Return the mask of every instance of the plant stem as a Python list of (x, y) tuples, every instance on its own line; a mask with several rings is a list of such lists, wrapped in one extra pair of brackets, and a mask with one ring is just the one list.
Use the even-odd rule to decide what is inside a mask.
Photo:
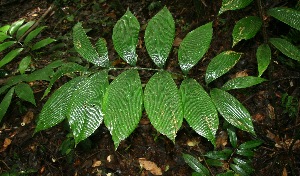
[(264, 18), (264, 14), (265, 14), (262, 2), (260, 1), (262, 0), (257, 0), (257, 4), (259, 11), (260, 17), (263, 23), (262, 26), (262, 30), (264, 42), (266, 45), (268, 42), (268, 37), (266, 29), (266, 24)]

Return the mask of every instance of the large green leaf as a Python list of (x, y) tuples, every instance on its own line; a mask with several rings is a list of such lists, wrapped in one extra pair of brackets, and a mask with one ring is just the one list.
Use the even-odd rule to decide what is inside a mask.
[(77, 144), (88, 137), (99, 127), (103, 120), (102, 103), (103, 97), (107, 87), (109, 86), (108, 80), (108, 76), (107, 71), (101, 71), (83, 80), (77, 84), (77, 88), (74, 91), (68, 103), (68, 110), (67, 114), (69, 123), (75, 139), (75, 144)]
[(220, 114), (231, 124), (236, 127), (242, 130), (255, 134), (251, 116), (247, 110), (238, 100), (228, 93), (220, 89), (215, 88), (211, 90), (211, 97)]
[(53, 74), (49, 84), (43, 95), (42, 99), (46, 96), (47, 96), (51, 89), (55, 81), (56, 81), (62, 76), (69, 73), (78, 72), (82, 72), (87, 71), (87, 68), (84, 67), (76, 63), (70, 62), (71, 63), (66, 63), (62, 65), (62, 66), (58, 68), (56, 72)]
[(232, 79), (225, 83), (222, 87), (223, 90), (237, 89), (250, 87), (261, 83), (262, 82), (266, 81), (266, 79), (258, 77), (251, 76), (248, 76), (244, 77), (239, 77)]
[(18, 48), (16, 49), (11, 51), (7, 54), (6, 54), (4, 58), (0, 60), (0, 68), (8, 63), (13, 60), (16, 56), (20, 54), (20, 52), (24, 49), (22, 48)]
[(137, 65), (136, 64), (137, 59), (136, 48), (138, 41), (138, 36), (140, 28), (139, 22), (138, 21), (134, 15), (129, 11), (131, 10), (127, 10), (125, 14), (120, 18), (116, 24), (113, 29), (113, 33), (112, 37), (114, 46), (116, 50), (120, 57), (128, 63), (133, 66)]
[(99, 38), (96, 44), (96, 49), (100, 57), (100, 59), (101, 63), (102, 61), (101, 66), (105, 67), (109, 67), (109, 63), (108, 52), (106, 45), (106, 43), (105, 39), (101, 38)]
[(251, 172), (252, 174), (255, 170), (252, 168), (251, 164), (246, 161), (243, 160), (238, 158), (233, 158), (233, 162), (242, 169), (244, 170), (245, 173), (246, 171), (246, 176), (251, 175)]
[(260, 29), (262, 24), (262, 20), (259, 17), (255, 16), (248, 16), (244, 18), (243, 18), (237, 22), (235, 26), (234, 27), (232, 35), (233, 39), (233, 43), (232, 47), (234, 46), (240, 41), (244, 39), (247, 40), (253, 38)]
[(7, 39), (7, 38), (11, 38), (11, 37), (4, 33), (0, 32), (0, 43)]
[(0, 32), (2, 32), (6, 34), (7, 34), (8, 30), (10, 29), (10, 25), (5, 25), (1, 27), (0, 28)]
[(1, 86), (0, 89), (0, 95), (4, 93), (7, 89), (16, 84), (26, 80), (27, 79), (27, 75), (16, 75), (18, 76), (13, 76), (7, 79), (7, 82), (6, 80), (5, 85)]
[(24, 74), (29, 65), (31, 61), (31, 56), (27, 56), (23, 58), (19, 64), (19, 68), (18, 69), (21, 74)]
[(34, 44), (32, 48), (32, 51), (42, 48), (52, 43), (53, 42), (57, 41), (56, 40), (49, 37), (47, 38), (42, 40)]
[(137, 70), (127, 70), (121, 74), (111, 83), (106, 92), (103, 102), (104, 121), (106, 126), (109, 130), (112, 136), (116, 150), (121, 141), (128, 137), (134, 130), (137, 126), (141, 117), (142, 113), (142, 87), (138, 72)]
[(145, 34), (145, 44), (147, 51), (149, 54), (151, 58), (156, 65), (161, 68), (163, 67), (166, 61), (171, 50), (175, 34), (175, 23), (171, 14), (165, 6), (161, 11), (156, 14), (149, 22), (146, 29)]
[(212, 59), (207, 68), (205, 76), (205, 80), (207, 84), (208, 84), (219, 77), (226, 73), (237, 63), (240, 58), (242, 54), (232, 51), (224, 51)]
[(25, 46), (26, 45), (34, 38), (45, 28), (47, 27), (45, 26), (41, 26), (43, 27), (40, 27), (30, 32), (26, 37), (24, 41)]
[(83, 28), (81, 23), (77, 23), (73, 28), (73, 41), (75, 49), (83, 58), (92, 63), (96, 65), (96, 66), (100, 66), (105, 67), (105, 65), (103, 65), (104, 61), (102, 61), (97, 52), (91, 43), (86, 34)]
[(15, 86), (15, 92), (17, 96), (21, 99), (29, 102), (36, 106), (35, 98), (33, 92), (33, 91), (29, 85), (25, 83), (21, 83)]
[(210, 173), (208, 169), (203, 165), (199, 162), (199, 160), (192, 156), (188, 154), (184, 154), (182, 155), (186, 163), (195, 171), (199, 173), (203, 176), (210, 176)]
[(256, 55), (257, 59), (258, 69), (259, 74), (258, 76), (260, 77), (268, 67), (269, 64), (271, 60), (271, 50), (268, 44), (264, 44), (260, 45), (257, 49)]
[(241, 144), (238, 148), (242, 150), (251, 149), (255, 148), (262, 144), (263, 142), (260, 140), (250, 140), (252, 141), (248, 141)]
[(236, 10), (241, 9), (249, 5), (253, 0), (222, 0), (222, 4), (221, 9), (220, 9), (218, 14), (220, 15), (221, 14), (226, 11), (231, 10)]
[(20, 27), (17, 32), (16, 37), (17, 39), (21, 39), (20, 38), (35, 22), (34, 21), (30, 21)]
[(232, 155), (233, 151), (234, 150), (226, 148), (220, 151), (211, 151), (207, 152), (204, 156), (205, 156), (212, 159), (226, 160)]
[(15, 41), (7, 41), (9, 42), (5, 42), (1, 44), (0, 45), (0, 52), (1, 52), (11, 46), (17, 42)]
[(201, 26), (194, 30), (188, 33), (181, 43), (178, 52), (178, 56), (179, 64), (184, 74), (187, 74), (190, 69), (201, 59), (208, 49), (210, 45), (210, 43), (212, 39), (213, 28), (212, 27), (212, 22), (211, 22)]
[(23, 19), (20, 20), (15, 22), (10, 26), (10, 27), (8, 31), (11, 36), (18, 30), (25, 20)]
[(183, 113), (184, 117), (192, 128), (200, 135), (206, 138), (210, 141), (215, 145), (215, 134), (218, 128), (219, 123), (217, 111), (210, 97), (197, 81), (193, 79), (185, 79), (182, 83), (180, 87), (181, 96), (183, 105)]
[(73, 93), (77, 88), (78, 90), (78, 85), (83, 79), (82, 77), (78, 77), (73, 79), (59, 88), (59, 89), (55, 91), (45, 104), (40, 114), (39, 113), (39, 117), (35, 131), (35, 133), (39, 132), (39, 131), (47, 129), (63, 121), (67, 116), (68, 109), (69, 107), (68, 105)]
[(277, 8), (272, 8), (268, 10), (268, 14), (279, 20), (283, 22), (300, 31), (300, 11), (294, 9), (282, 7), (275, 7)]
[(3, 99), (2, 100), (0, 104), (0, 123), (5, 114), (10, 104), (14, 91), (14, 87), (12, 87), (7, 93)]
[(285, 55), (295, 60), (300, 61), (300, 49), (299, 49), (295, 46), (286, 40), (281, 38), (270, 38), (270, 40), (269, 41), (280, 51)]
[(160, 71), (153, 75), (147, 84), (145, 89), (144, 96), (144, 103), (145, 109), (152, 124), (157, 131), (165, 135), (175, 143), (176, 134), (180, 127), (182, 123), (183, 119), (183, 115), (182, 104), (177, 87), (169, 72), (164, 71)]

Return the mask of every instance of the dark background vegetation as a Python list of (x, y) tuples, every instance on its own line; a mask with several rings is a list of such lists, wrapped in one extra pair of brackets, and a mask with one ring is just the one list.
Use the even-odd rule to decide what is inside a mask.
[[(149, 171), (141, 169), (138, 159), (144, 158), (155, 163), (164, 171), (164, 175), (191, 175), (192, 171), (182, 158), (182, 153), (188, 153), (194, 156), (199, 156), (213, 149), (211, 143), (197, 134), (184, 122), (182, 127), (178, 133), (175, 144), (164, 136), (157, 133), (150, 123), (145, 113), (137, 129), (125, 140), (120, 145), (116, 152), (108, 129), (103, 125), (90, 137), (81, 143), (74, 149), (72, 138), (68, 137), (69, 131), (66, 122), (32, 136), (38, 115), (46, 100), (40, 101), (42, 95), (47, 86), (47, 82), (33, 82), (35, 97), (38, 103), (36, 107), (17, 98), (13, 98), (12, 103), (0, 126), (0, 173), (10, 172), (17, 173), (25, 172), (29, 175), (105, 175), (109, 173), (116, 175), (152, 175)], [(174, 18), (176, 26), (175, 41), (166, 68), (171, 71), (180, 73), (177, 57), (177, 50), (180, 42), (188, 32), (208, 22), (213, 21), (214, 34), (210, 48), (202, 60), (191, 70), (190, 75), (200, 83), (204, 83), (204, 74), (210, 59), (223, 51), (232, 49), (232, 32), (235, 22), (248, 15), (260, 16), (256, 0), (244, 9), (236, 11), (229, 11), (217, 17), (221, 4), (221, 0), (212, 1), (208, 0), (176, 0), (160, 1), (142, 0), (138, 1), (130, 0), (113, 0), (109, 1), (101, 0), (58, 0), (54, 1), (46, 0), (0, 0), (0, 26), (11, 23), (22, 18), (28, 20), (38, 20), (52, 4), (54, 8), (41, 20), (40, 25), (49, 26), (38, 38), (44, 38), (51, 37), (59, 40), (48, 48), (33, 54), (37, 57), (30, 66), (35, 69), (42, 68), (53, 60), (62, 59), (86, 64), (74, 51), (72, 41), (72, 27), (78, 22), (82, 22), (93, 43), (101, 36), (107, 41), (110, 61), (116, 66), (123, 67), (127, 66), (117, 55), (113, 48), (111, 37), (114, 24), (125, 12), (128, 7), (141, 23), (141, 28), (137, 50), (139, 56), (137, 65), (144, 67), (155, 68), (145, 49), (143, 37), (147, 22), (164, 6), (168, 7)], [(272, 49), (272, 62), (263, 77), (270, 80), (255, 87), (229, 92), (242, 102), (249, 111), (252, 116), (257, 137), (265, 143), (256, 150), (253, 161), (254, 175), (300, 175), (299, 108), (299, 101), (293, 106), (288, 106), (282, 102), (283, 95), (287, 94), (299, 100), (300, 68), (298, 63), (284, 57), (277, 51)], [(241, 42), (232, 50), (245, 53), (238, 64), (228, 73), (216, 82), (214, 86), (219, 87), (230, 78), (238, 74), (257, 75), (256, 48), (263, 43), (263, 35), (260, 31), (253, 39)], [(267, 28), (267, 36), (272, 37), (289, 35), (289, 27), (278, 21), (266, 16)], [(231, 148), (225, 128), (221, 124), (217, 134), (217, 149)], [(277, 6), (294, 7), (298, 1), (278, 0), (265, 0), (263, 10)], [(6, 72), (11, 76), (17, 68), (20, 59), (16, 59), (2, 70)], [(237, 131), (239, 143), (253, 139), (248, 133)], [(153, 73), (144, 71), (140, 73), (143, 84), (147, 82)], [(63, 76), (55, 85), (53, 90), (58, 88), (70, 79)], [(222, 172), (222, 169), (211, 169), (214, 174)], [(12, 141), (6, 148), (4, 145), (7, 138)], [(0, 84), (4, 83), (7, 77), (0, 77)], [(120, 72), (112, 72), (113, 76)], [(4, 53), (0, 53), (1, 59)]]

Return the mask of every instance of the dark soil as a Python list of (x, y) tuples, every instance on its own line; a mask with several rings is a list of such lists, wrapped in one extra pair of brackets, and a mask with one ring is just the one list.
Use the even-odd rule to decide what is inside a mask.
[[(67, 155), (61, 149), (62, 144), (72, 144), (72, 138), (66, 137), (69, 133), (67, 121), (48, 130), (33, 135), (38, 115), (46, 100), (40, 101), (48, 82), (32, 83), (35, 87), (35, 97), (38, 103), (37, 108), (15, 97), (0, 127), (0, 174), (7, 172), (32, 175), (153, 175), (140, 166), (139, 159), (143, 158), (156, 164), (162, 169), (164, 175), (180, 176), (191, 175), (193, 171), (183, 160), (182, 153), (187, 153), (199, 157), (203, 154), (214, 149), (211, 143), (197, 134), (184, 122), (177, 135), (175, 144), (164, 136), (159, 134), (151, 125), (145, 113), (142, 118), (139, 125), (134, 132), (115, 149), (109, 132), (103, 124), (94, 134), (75, 148), (69, 147), (70, 151)], [(231, 33), (235, 22), (247, 15), (260, 15), (255, 3), (244, 9), (237, 11), (229, 11), (218, 17), (218, 11), (221, 5), (221, 0), (215, 1), (201, 0), (171, 1), (157, 1), (153, 4), (151, 0), (135, 1), (130, 0), (122, 1), (117, 0), (104, 2), (82, 0), (77, 3), (70, 1), (60, 3), (40, 23), (49, 27), (41, 34), (40, 38), (52, 37), (65, 44), (56, 51), (44, 51), (38, 54), (39, 58), (33, 63), (36, 68), (41, 68), (52, 61), (59, 58), (68, 60), (77, 57), (72, 50), (72, 27), (79, 21), (83, 22), (84, 29), (91, 29), (88, 34), (94, 42), (99, 37), (105, 38), (108, 44), (109, 56), (114, 65), (122, 67), (127, 66), (117, 56), (113, 48), (111, 37), (114, 24), (124, 13), (128, 7), (141, 23), (140, 44), (137, 49), (139, 57), (138, 65), (142, 67), (156, 68), (147, 53), (143, 41), (144, 30), (148, 20), (158, 12), (163, 6), (167, 6), (175, 19), (176, 27), (176, 38), (178, 42), (190, 31), (208, 22), (213, 20), (214, 34), (210, 49), (203, 58), (190, 72), (189, 76), (194, 78), (204, 85), (204, 77), (206, 68), (211, 58), (223, 51), (231, 49), (232, 41)], [(299, 98), (300, 74), (299, 63), (291, 61), (283, 61), (281, 55), (274, 50), (271, 64), (264, 76), (269, 81), (247, 89), (233, 91), (229, 92), (242, 102), (252, 115), (255, 129), (257, 136), (255, 137), (241, 131), (237, 132), (239, 143), (258, 138), (264, 142), (256, 151), (253, 161), (254, 175), (272, 176), (277, 175), (300, 175), (299, 104), (295, 115), (290, 118), (281, 104), (282, 94), (287, 93)], [(48, 1), (30, 0), (26, 1), (10, 0), (0, 0), (0, 26), (11, 23), (22, 18), (28, 20), (38, 20), (46, 11), (52, 3)], [(219, 87), (230, 78), (238, 74), (257, 75), (256, 48), (263, 43), (263, 33), (259, 32), (254, 39), (240, 42), (233, 50), (244, 53), (238, 64), (227, 74), (213, 83), (213, 87)], [(289, 27), (273, 19), (264, 19), (269, 23), (267, 36), (274, 36), (287, 35)], [(178, 63), (176, 50), (178, 46), (175, 41), (173, 51), (170, 55), (166, 69), (176, 73), (181, 73)], [(231, 147), (226, 133), (221, 124), (217, 133), (218, 149)], [(294, 7), (297, 1), (278, 0), (276, 1), (268, 1), (264, 10), (273, 6), (283, 6)], [(17, 58), (15, 62), (5, 67), (6, 71), (14, 73), (19, 61)], [(153, 73), (142, 71), (140, 75), (143, 83), (147, 82)], [(70, 79), (64, 77), (55, 84), (53, 90), (59, 87)], [(213, 174), (221, 173), (221, 170), (210, 169)], [(112, 72), (111, 75), (118, 75), (118, 72)], [(8, 139), (12, 142), (5, 146)]]

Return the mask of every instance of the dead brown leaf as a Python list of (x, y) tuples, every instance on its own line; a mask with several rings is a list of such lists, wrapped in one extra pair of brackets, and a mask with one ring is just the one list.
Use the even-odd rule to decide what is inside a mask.
[(282, 176), (288, 176), (288, 174), (285, 166), (282, 173)]
[(160, 168), (153, 162), (149, 161), (144, 158), (139, 158), (139, 162), (142, 168), (143, 168), (148, 171), (149, 171), (154, 175), (162, 175), (162, 171), (161, 168)]
[(21, 125), (24, 126), (25, 126), (25, 125), (30, 123), (34, 117), (34, 113), (32, 111), (28, 111), (25, 116), (23, 116), (22, 120), (23, 118)]
[(5, 138), (3, 145), (4, 146), (0, 149), (0, 153), (1, 152), (5, 151), (7, 147), (11, 144), (12, 140), (8, 138)]
[(92, 167), (97, 167), (101, 165), (101, 161), (99, 159), (98, 161), (94, 161), (92, 165)]
[(231, 77), (234, 78), (243, 77), (248, 76), (247, 70), (242, 70), (244, 71), (240, 71), (238, 72), (234, 75)]
[(176, 37), (173, 43), (173, 46), (177, 46), (178, 47), (182, 41), (182, 39), (178, 37)]
[(217, 148), (223, 148), (221, 149), (225, 148), (226, 144), (227, 146), (228, 140), (227, 142), (228, 138), (228, 135), (226, 131), (220, 131), (220, 132), (217, 136), (216, 140), (216, 144)]

